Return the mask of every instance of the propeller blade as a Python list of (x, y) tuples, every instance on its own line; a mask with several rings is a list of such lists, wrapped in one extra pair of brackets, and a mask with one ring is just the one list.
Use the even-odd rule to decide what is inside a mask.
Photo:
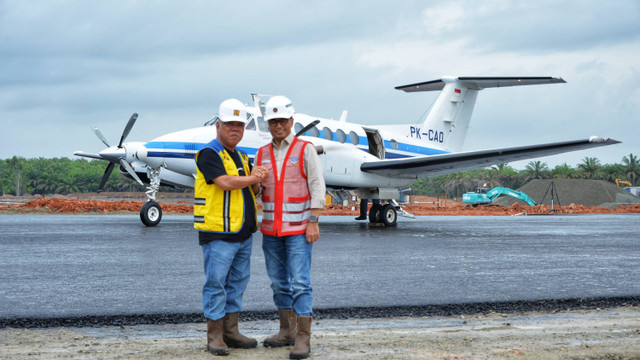
[(101, 192), (109, 178), (115, 164), (110, 162), (104, 172), (103, 176), (99, 185), (98, 192)]
[(110, 147), (109, 143), (97, 127), (93, 126), (91, 128), (98, 138), (108, 147)]
[(131, 130), (137, 119), (138, 115), (137, 113), (134, 113), (129, 120), (123, 131), (120, 141), (118, 145), (119, 149), (121, 147), (123, 142), (129, 134)]
[(321, 120), (314, 120), (314, 121), (310, 123), (304, 127), (299, 131), (295, 134), (295, 136), (299, 136), (303, 134), (308, 130), (317, 125), (320, 121)]
[(126, 170), (140, 185), (144, 185), (144, 184), (134, 170), (128, 162), (121, 158), (119, 161), (120, 163)]

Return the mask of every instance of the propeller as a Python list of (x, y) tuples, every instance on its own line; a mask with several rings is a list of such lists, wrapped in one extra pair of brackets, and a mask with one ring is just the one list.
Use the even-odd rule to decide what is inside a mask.
[(111, 146), (108, 142), (104, 136), (97, 127), (93, 126), (91, 128), (96, 135), (107, 147), (111, 147)]
[(300, 136), (313, 127), (317, 125), (320, 121), (321, 120), (315, 120), (308, 124), (295, 134), (295, 136)]
[(129, 134), (138, 117), (138, 113), (134, 113), (130, 118), (124, 129), (117, 147), (112, 147), (98, 128), (94, 126), (91, 128), (96, 135), (108, 148), (100, 152), (99, 156), (103, 159), (110, 161), (106, 168), (99, 185), (98, 192), (101, 192), (109, 178), (116, 162), (120, 164), (139, 184), (144, 185), (144, 184), (131, 166), (125, 159), (126, 155), (126, 149), (124, 149), (122, 145)]
[(120, 148), (123, 142), (129, 134), (138, 117), (138, 113), (133, 113), (124, 129), (119, 143), (118, 146)]

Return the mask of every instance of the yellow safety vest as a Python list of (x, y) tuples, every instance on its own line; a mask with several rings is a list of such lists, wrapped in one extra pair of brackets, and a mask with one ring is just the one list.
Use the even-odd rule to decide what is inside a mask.
[[(216, 184), (209, 184), (198, 168), (195, 183), (194, 222), (194, 228), (200, 231), (222, 233), (227, 234), (236, 233), (240, 231), (245, 220), (244, 198), (242, 189), (239, 189), (227, 191), (223, 190)], [(226, 150), (216, 138), (202, 149), (210, 148), (216, 152), (221, 158), (227, 175), (232, 176), (240, 176), (236, 164)], [(245, 174), (250, 174), (249, 159), (247, 155), (236, 149), (241, 157)], [(251, 186), (248, 187), (252, 197), (254, 210), (256, 206), (256, 200)], [(196, 155), (195, 159), (197, 160), (201, 150)], [(257, 224), (257, 216), (254, 223)], [(252, 229), (254, 232), (257, 228)]]

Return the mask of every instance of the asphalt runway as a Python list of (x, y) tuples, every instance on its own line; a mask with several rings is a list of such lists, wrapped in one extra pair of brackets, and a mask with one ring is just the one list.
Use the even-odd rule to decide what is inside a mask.
[[(351, 217), (321, 217), (321, 239), (314, 246), (312, 281), (316, 309), (456, 304), (484, 302), (508, 302), (524, 300), (640, 296), (640, 215), (626, 215), (562, 215), (506, 217), (419, 217), (414, 220), (401, 218), (396, 228), (377, 228), (353, 221)], [(201, 288), (204, 280), (201, 250), (189, 216), (164, 216), (160, 225), (153, 228), (143, 226), (137, 215), (0, 215), (0, 319), (25, 318), (57, 318), (138, 314), (160, 314), (201, 313)], [(251, 280), (244, 297), (244, 309), (252, 311), (274, 310), (258, 232), (254, 236)]]

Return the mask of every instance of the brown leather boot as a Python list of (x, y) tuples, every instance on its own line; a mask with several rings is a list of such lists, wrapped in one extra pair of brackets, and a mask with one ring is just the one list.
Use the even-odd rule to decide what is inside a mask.
[(215, 321), (207, 318), (207, 350), (214, 355), (224, 356), (228, 355), (228, 348), (223, 339), (223, 318)]
[(275, 335), (268, 338), (263, 341), (263, 347), (280, 347), (288, 345), (293, 345), (294, 343), (297, 330), (297, 316), (292, 309), (278, 309), (278, 311), (280, 322), (280, 327), (279, 332)]
[(297, 334), (295, 338), (295, 343), (293, 349), (291, 350), (289, 358), (292, 359), (305, 359), (309, 357), (310, 353), (310, 340), (312, 317), (298, 316), (297, 328)]
[(239, 333), (238, 326), (238, 321), (239, 315), (236, 311), (236, 313), (227, 313), (224, 318), (224, 333), (223, 340), (229, 347), (234, 348), (241, 348), (245, 349), (258, 347), (257, 346), (258, 343), (256, 339), (247, 337)]

